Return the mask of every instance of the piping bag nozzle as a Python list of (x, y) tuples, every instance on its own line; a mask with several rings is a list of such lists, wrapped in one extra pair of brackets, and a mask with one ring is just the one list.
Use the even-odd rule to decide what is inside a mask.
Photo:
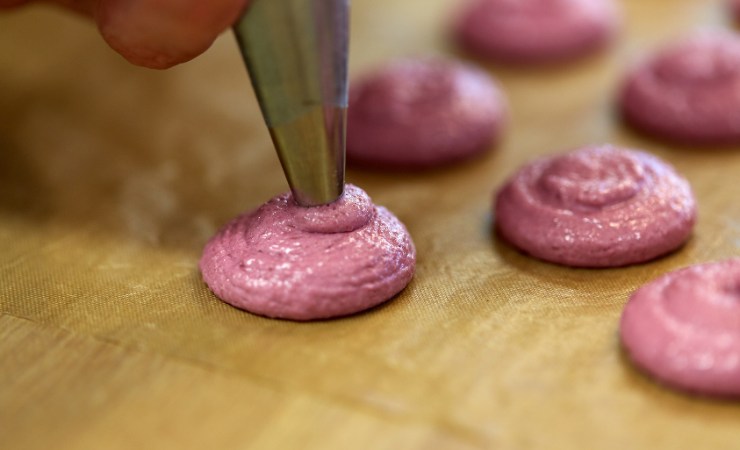
[(234, 26), (234, 31), (264, 118), (295, 200), (302, 206), (314, 206), (331, 203), (341, 196), (344, 188), (346, 121), (348, 83), (349, 0), (252, 0), (243, 16)]

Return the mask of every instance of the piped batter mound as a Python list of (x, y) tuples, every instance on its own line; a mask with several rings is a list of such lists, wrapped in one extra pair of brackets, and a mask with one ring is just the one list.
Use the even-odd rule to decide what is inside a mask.
[(402, 60), (393, 63), (354, 83), (350, 93), (347, 130), (347, 157), (350, 164), (380, 168), (403, 169), (420, 169), (443, 165), (480, 154), (493, 146), (500, 135), (505, 121), (506, 103), (502, 93), (493, 80), (483, 71), (462, 63), (440, 60)]
[(569, 60), (595, 51), (605, 46), (615, 36), (619, 23), (618, 11), (614, 0), (472, 0), (468, 5), (455, 25), (454, 34), (461, 47), (473, 54), (482, 58), (497, 61), (519, 63), (545, 63)]
[(687, 181), (678, 175), (671, 166), (654, 156), (638, 151), (604, 145), (584, 148), (562, 155), (539, 159), (524, 167), (508, 181), (495, 197), (495, 222), (501, 236), (516, 247), (537, 258), (564, 265), (580, 267), (612, 267), (644, 262), (677, 249), (689, 238), (696, 218), (695, 199)]
[(375, 306), (392, 298), (410, 282), (415, 270), (415, 249), (408, 232), (402, 223), (385, 208), (375, 206), (364, 191), (352, 185), (346, 185), (344, 195), (333, 204), (308, 208), (298, 206), (290, 193), (277, 196), (256, 210), (236, 218), (219, 231), (206, 245), (199, 265), (206, 285), (222, 300), (238, 308), (263, 316), (304, 321), (349, 315)]
[(636, 365), (663, 383), (681, 389), (709, 395), (740, 397), (740, 258), (699, 265), (669, 273), (643, 286), (632, 295), (623, 313), (620, 326), (621, 341), (629, 356)]
[(728, 32), (705, 32), (697, 34), (666, 47), (632, 71), (627, 77), (621, 95), (621, 106), (625, 119), (636, 128), (652, 135), (685, 144), (740, 144), (740, 51), (740, 37)]

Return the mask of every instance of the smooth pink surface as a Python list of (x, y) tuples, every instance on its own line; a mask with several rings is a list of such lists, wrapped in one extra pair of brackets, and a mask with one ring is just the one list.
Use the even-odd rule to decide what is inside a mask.
[(690, 36), (663, 49), (628, 74), (621, 96), (621, 107), (626, 120), (636, 127), (650, 134), (684, 143), (711, 144), (740, 144), (740, 37), (730, 32), (705, 32)]
[(346, 185), (343, 197), (330, 205), (308, 208), (297, 205), (289, 192), (274, 198), (256, 210), (238, 217), (224, 227), (207, 243), (200, 261), (200, 270), (207, 285), (222, 300), (236, 307), (264, 316), (297, 320), (313, 320), (347, 315), (367, 309), (390, 299), (407, 285), (413, 276), (415, 267), (415, 249), (407, 230), (387, 209), (374, 206), (365, 192), (352, 185)]
[(350, 164), (388, 168), (424, 168), (441, 165), (473, 156), (489, 149), (500, 135), (504, 120), (506, 107), (503, 95), (491, 78), (484, 72), (462, 63), (438, 60), (401, 60), (393, 63), (353, 84), (349, 101), (347, 135), (347, 157)]
[(565, 265), (584, 267), (605, 267), (620, 266), (647, 261), (676, 249), (689, 239), (696, 217), (695, 201), (688, 182), (677, 174), (671, 166), (647, 153), (604, 145), (583, 148), (566, 154), (539, 159), (525, 166), (508, 181), (495, 197), (495, 222), (502, 237), (526, 253), (544, 260)]
[(487, 59), (520, 63), (536, 63), (562, 61), (583, 55), (603, 47), (615, 35), (619, 22), (618, 11), (614, 0), (472, 0), (467, 6), (455, 27), (455, 36), (462, 47), (474, 54)]
[(678, 388), (705, 394), (724, 396), (740, 396), (740, 258), (694, 266), (669, 273), (643, 286), (632, 295), (623, 313), (620, 326), (621, 340), (630, 357), (635, 364), (661, 381)]

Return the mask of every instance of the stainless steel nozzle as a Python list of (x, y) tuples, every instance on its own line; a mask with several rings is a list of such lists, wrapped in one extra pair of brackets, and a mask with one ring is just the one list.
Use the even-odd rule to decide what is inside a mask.
[(287, 179), (296, 201), (303, 206), (314, 206), (332, 202), (342, 194), (344, 185), (346, 116), (348, 89), (347, 69), (348, 59), (349, 0), (252, 0), (245, 14), (233, 28), (263, 114)]

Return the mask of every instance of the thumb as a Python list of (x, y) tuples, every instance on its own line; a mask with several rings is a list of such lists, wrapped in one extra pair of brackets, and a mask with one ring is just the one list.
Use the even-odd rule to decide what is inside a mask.
[(218, 35), (233, 24), (244, 10), (249, 0), (100, 0), (94, 14), (102, 36), (110, 46), (132, 63), (146, 67), (162, 69), (190, 60), (208, 49)]

